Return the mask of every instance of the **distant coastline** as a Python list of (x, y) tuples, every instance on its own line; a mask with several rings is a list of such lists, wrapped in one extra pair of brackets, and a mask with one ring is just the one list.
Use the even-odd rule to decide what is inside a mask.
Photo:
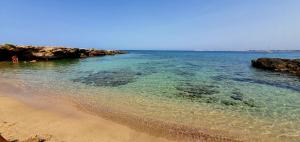
[(248, 52), (255, 52), (270, 53), (300, 53), (300, 50), (248, 50)]

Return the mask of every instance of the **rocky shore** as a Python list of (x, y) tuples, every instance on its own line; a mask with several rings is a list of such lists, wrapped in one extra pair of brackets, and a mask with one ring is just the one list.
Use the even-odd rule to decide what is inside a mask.
[(38, 61), (43, 60), (67, 59), (68, 58), (82, 58), (96, 56), (113, 55), (126, 53), (127, 52), (116, 50), (103, 50), (89, 49), (69, 48), (64, 47), (46, 46), (34, 46), (5, 44), (4, 45), (0, 45), (0, 61), (11, 61), (13, 56), (15, 56), (21, 61), (30, 61), (34, 60)]
[(259, 58), (255, 60), (252, 60), (252, 65), (253, 67), (262, 69), (274, 71), (279, 72), (283, 72), (290, 73), (295, 75), (300, 76), (300, 59), (290, 59), (272, 58)]

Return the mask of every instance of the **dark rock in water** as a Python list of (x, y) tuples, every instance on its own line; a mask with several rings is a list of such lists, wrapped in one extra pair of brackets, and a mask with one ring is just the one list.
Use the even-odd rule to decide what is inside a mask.
[(255, 101), (253, 99), (249, 99), (244, 101), (243, 102), (243, 103), (250, 107), (255, 107), (256, 105), (255, 106)]
[(184, 97), (195, 98), (199, 98), (215, 94), (219, 93), (219, 91), (214, 89), (215, 87), (216, 89), (216, 86), (208, 85), (198, 85), (187, 83), (181, 86), (176, 87), (177, 90), (180, 91), (179, 95)]
[(139, 72), (137, 72), (136, 75), (143, 75), (143, 73)]
[[(237, 90), (235, 90), (231, 93), (233, 94), (229, 97), (232, 98), (234, 100), (239, 102), (239, 103), (243, 103), (248, 106), (250, 107), (254, 107), (256, 106), (255, 103), (254, 99), (251, 99), (250, 97), (250, 99), (244, 96), (244, 94), (243, 94)], [(223, 104), (228, 105), (234, 104), (235, 106), (235, 103), (237, 103), (237, 102), (232, 103), (233, 102), (228, 102), (224, 101), (226, 102), (222, 102)]]
[(300, 76), (300, 59), (290, 59), (272, 58), (260, 58), (256, 60), (252, 60), (252, 65), (253, 67), (262, 69), (274, 71), (281, 72), (285, 72), (294, 74)]
[(176, 68), (173, 70), (172, 69), (172, 73), (173, 73), (180, 76), (187, 77), (191, 77), (195, 76), (195, 73), (192, 71), (184, 69)]
[(230, 97), (235, 100), (242, 101), (243, 101), (244, 97), (242, 93), (238, 91), (234, 90), (236, 91), (233, 91), (231, 96)]
[(216, 75), (218, 76), (213, 76), (210, 78), (216, 81), (220, 81), (227, 80), (229, 78), (227, 76), (223, 75)]
[(0, 45), (0, 61), (10, 61), (12, 60), (12, 56), (16, 55), (17, 56), (19, 60), (27, 61), (36, 60), (48, 60), (59, 59), (74, 58), (78, 58), (96, 56), (122, 54), (126, 52), (115, 50), (104, 50), (88, 49), (70, 48), (60, 47), (40, 46), (26, 46), (16, 45), (6, 44), (4, 45)]
[(193, 101), (204, 103), (210, 103), (217, 104), (215, 103), (222, 104), (228, 106), (242, 106), (244, 103), (244, 106), (255, 107), (257, 106), (254, 101), (255, 100), (246, 98), (242, 93), (237, 90), (235, 90), (233, 91), (231, 96), (229, 97), (233, 99), (226, 99), (213, 94), (221, 93), (217, 90), (216, 91), (217, 86), (209, 85), (186, 83), (182, 85), (175, 88), (179, 91), (179, 93), (175, 95), (178, 97), (181, 97), (189, 99)]
[(242, 82), (254, 83), (259, 84), (267, 85), (276, 87), (280, 88), (289, 89), (296, 91), (300, 91), (300, 85), (298, 84), (292, 84), (285, 82), (272, 81), (264, 80), (257, 79), (251, 78), (231, 78), (232, 80)]
[(190, 78), (195, 76), (197, 71), (199, 71), (201, 68), (201, 66), (188, 62), (184, 62), (184, 64), (183, 62), (184, 66), (178, 67), (174, 67), (174, 66), (170, 68), (170, 72), (171, 72), (179, 76), (186, 77), (186, 78), (188, 77)]
[(220, 100), (219, 99), (213, 96), (209, 97), (206, 97), (208, 98), (204, 101), (207, 103), (216, 103)]
[(139, 63), (137, 69), (139, 73), (140, 71), (140, 75), (149, 75), (164, 71), (166, 72), (170, 72), (175, 74), (176, 75), (184, 77), (191, 77), (195, 76), (195, 72), (199, 70), (200, 67), (196, 65), (189, 63), (187, 63), (183, 66), (177, 67), (176, 64), (172, 63), (173, 62), (167, 63), (163, 63), (160, 61), (149, 61), (151, 62)]
[(232, 105), (237, 105), (238, 103), (234, 101), (228, 100), (222, 100), (221, 103), (228, 106), (230, 105), (234, 106)]
[(82, 77), (74, 80), (72, 81), (84, 83), (90, 85), (100, 86), (104, 86), (115, 87), (128, 84), (129, 83), (135, 82), (136, 77), (136, 73), (132, 71), (128, 70), (126, 70), (120, 69), (122, 70), (108, 71), (103, 71), (91, 74), (86, 77)]
[(158, 69), (161, 68), (160, 64), (162, 63), (156, 62), (148, 62), (146, 63), (142, 63), (138, 64), (138, 69), (137, 67), (138, 73), (138, 75), (140, 75), (144, 76), (153, 74), (158, 72)]

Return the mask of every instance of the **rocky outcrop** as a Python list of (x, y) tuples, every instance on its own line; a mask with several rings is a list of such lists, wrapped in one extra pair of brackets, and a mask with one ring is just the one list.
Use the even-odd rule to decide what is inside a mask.
[(126, 53), (124, 51), (114, 50), (106, 50), (86, 49), (72, 48), (60, 47), (40, 46), (23, 46), (19, 45), (3, 44), (5, 45), (0, 45), (0, 61), (11, 61), (12, 56), (17, 56), (19, 60), (27, 61), (34, 60), (51, 60), (55, 59), (76, 58), (80, 58), (96, 56), (113, 55), (118, 54), (122, 54)]
[(252, 60), (252, 66), (257, 68), (274, 71), (281, 72), (285, 72), (294, 74), (300, 76), (300, 59), (290, 59), (272, 58), (260, 58), (256, 60)]

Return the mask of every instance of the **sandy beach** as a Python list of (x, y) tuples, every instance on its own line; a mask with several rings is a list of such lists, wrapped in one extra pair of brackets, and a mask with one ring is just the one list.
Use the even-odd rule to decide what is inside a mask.
[(84, 112), (79, 110), (71, 104), (66, 102), (63, 103), (59, 101), (43, 100), (28, 102), (19, 97), (17, 98), (13, 96), (16, 94), (21, 93), (22, 89), (18, 88), (13, 85), (6, 82), (1, 82), (0, 93), (0, 132), (3, 137), (10, 141), (16, 140), (23, 141), (36, 137), (50, 141), (57, 142), (61, 141), (70, 142), (81, 142), (85, 141), (94, 142), (141, 142), (139, 141), (148, 142), (166, 142), (171, 141), (164, 138), (155, 137), (142, 132), (139, 132), (128, 127), (90, 114)]
[(203, 142), (300, 142), (300, 7), (300, 0), (266, 0), (232, 1), (176, 0), (171, 1), (153, 0), (138, 0), (134, 1), (114, 0), (75, 1), (67, 0), (60, 1), (56, 0), (0, 0), (1, 33), (0, 38), (0, 142)]

